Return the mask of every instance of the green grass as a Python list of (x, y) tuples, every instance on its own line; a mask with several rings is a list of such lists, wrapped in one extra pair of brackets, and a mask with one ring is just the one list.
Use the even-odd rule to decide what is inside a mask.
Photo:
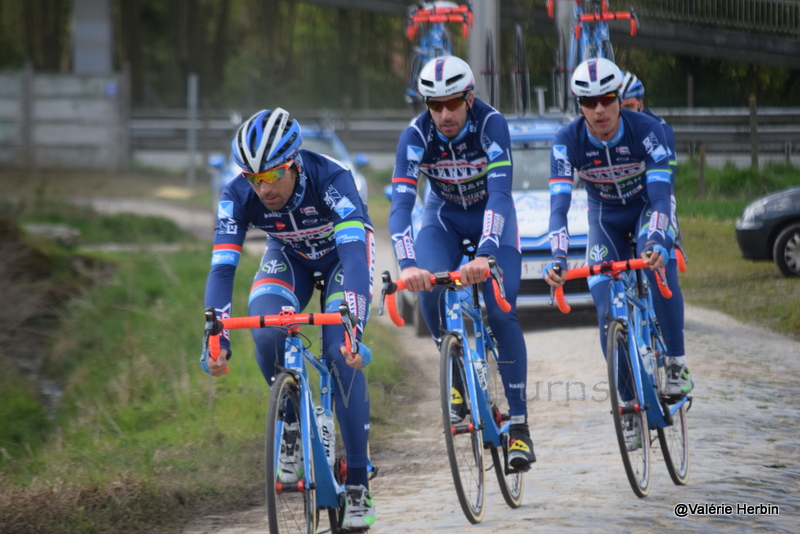
[[(95, 261), (115, 266), (110, 281), (86, 291), (59, 311), (60, 323), (49, 334), (54, 341), (45, 369), (64, 389), (58, 410), (52, 415), (20, 376), (5, 374), (0, 392), (0, 523), (11, 532), (168, 532), (191, 514), (259, 504), (263, 491), (263, 433), (268, 389), (254, 361), (252, 340), (248, 332), (233, 331), (234, 356), (230, 374), (215, 380), (202, 372), (197, 361), (200, 350), (204, 285), (209, 265), (209, 250), (188, 249), (178, 253), (104, 254)], [(717, 310), (800, 338), (800, 282), (781, 277), (772, 263), (753, 263), (741, 258), (733, 235), (733, 221), (747, 202), (758, 196), (758, 181), (727, 170), (731, 177), (744, 183), (740, 190), (713, 185), (718, 178), (707, 171), (707, 195), (699, 199), (690, 192), (696, 184), (695, 168), (686, 163), (678, 177), (679, 208), (690, 270), (680, 276), (687, 302)], [(391, 390), (403, 380), (403, 365), (394, 358), (394, 331), (372, 322), (366, 330), (365, 341), (374, 351), (374, 360), (367, 370), (372, 402), (372, 434), (376, 444), (392, 435), (399, 410)], [(389, 205), (381, 192), (391, 173), (368, 173), (372, 195), (369, 212), (376, 226), (385, 226)], [(245, 313), (249, 285), (259, 258), (244, 254), (236, 281), (234, 312)], [(126, 218), (128, 236), (148, 231), (180, 243), (186, 236), (172, 233), (168, 223)], [(99, 226), (98, 235), (116, 228), (113, 220), (62, 209), (59, 220), (73, 225), (83, 216)], [(787, 174), (779, 170), (776, 188), (781, 188)], [(307, 334), (318, 345), (314, 329)]]

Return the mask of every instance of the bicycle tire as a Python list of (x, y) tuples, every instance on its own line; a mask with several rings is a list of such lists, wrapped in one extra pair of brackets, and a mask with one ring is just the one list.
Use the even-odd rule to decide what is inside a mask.
[(305, 450), (300, 439), (299, 444), (302, 457), (310, 458), (311, 472), (304, 475), (303, 490), (286, 491), (286, 485), (279, 480), (278, 460), (280, 453), (280, 445), (283, 439), (284, 424), (288, 405), (292, 405), (295, 414), (300, 415), (299, 386), (294, 376), (288, 372), (282, 372), (276, 378), (271, 388), (270, 399), (267, 417), (265, 457), (266, 473), (266, 496), (269, 527), (271, 533), (298, 533), (315, 534), (318, 518), (315, 487), (316, 483), (313, 461), (313, 451)]
[[(624, 402), (620, 393), (621, 389), (635, 389), (633, 375), (630, 364), (631, 355), (629, 350), (627, 329), (621, 321), (614, 320), (608, 323), (607, 353), (608, 376), (613, 418), (620, 451), (627, 478), (634, 493), (641, 498), (645, 497), (649, 494), (650, 480), (650, 440), (645, 409), (641, 409), (635, 416), (639, 418), (639, 437), (640, 447), (632, 452), (628, 450), (624, 433), (624, 420), (621, 408)], [(640, 407), (644, 408), (644, 402), (640, 399), (634, 399)]]
[[(490, 447), (495, 472), (501, 492), (506, 503), (511, 508), (517, 508), (521, 505), (524, 491), (524, 474), (520, 472), (505, 473), (506, 459), (507, 454), (502, 447)], [(487, 396), (496, 419), (494, 423), (500, 426), (509, 415), (508, 405), (497, 362), (494, 352), (487, 345), (486, 349), (487, 369)]]
[[(678, 411), (671, 416), (671, 424), (663, 428), (657, 428), (659, 442), (668, 472), (675, 485), (684, 485), (688, 482), (690, 459), (690, 452), (687, 417), (687, 404), (684, 403)], [(656, 382), (659, 399), (665, 398), (661, 393), (664, 389), (666, 384), (666, 373), (663, 364), (663, 356), (660, 356), (661, 363), (655, 366)], [(652, 337), (651, 346), (660, 355), (664, 355), (664, 344), (654, 333)], [(662, 402), (662, 406), (665, 411), (669, 409), (669, 402)]]
[(464, 420), (453, 426), (450, 417), (450, 405), (453, 391), (459, 391), (454, 386), (454, 370), (460, 378), (462, 386), (461, 396), (466, 406), (470, 406), (471, 396), (466, 384), (466, 370), (463, 355), (463, 347), (461, 342), (453, 333), (445, 335), (441, 345), (440, 388), (444, 433), (449, 462), (456, 492), (463, 512), (470, 523), (475, 524), (482, 522), (485, 511), (485, 480), (484, 455), (482, 431), (475, 425), (470, 409), (466, 409)]
[(519, 24), (515, 24), (514, 59), (513, 77), (514, 77), (515, 106), (519, 115), (523, 116), (529, 111), (531, 107), (529, 71), (527, 64), (525, 46), (524, 32)]
[(485, 69), (482, 73), (487, 76), (486, 91), (487, 89), (487, 101), (491, 107), (496, 108), (498, 107), (497, 88), (497, 72), (495, 62), (493, 39), (491, 30), (487, 30), (486, 43)]

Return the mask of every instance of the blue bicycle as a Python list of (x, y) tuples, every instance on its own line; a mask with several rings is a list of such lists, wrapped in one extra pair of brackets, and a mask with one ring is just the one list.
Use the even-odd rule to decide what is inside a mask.
[[(493, 466), (505, 501), (510, 508), (518, 508), (521, 504), (524, 484), (524, 473), (510, 469), (508, 462), (508, 435), (510, 420), (507, 403), (497, 364), (498, 357), (496, 340), (482, 313), (478, 283), (467, 289), (460, 284), (460, 271), (431, 274), (431, 283), (444, 287), (445, 316), (443, 320), (440, 353), (440, 390), (445, 440), (455, 488), (462, 510), (469, 521), (474, 524), (481, 522), (485, 511), (485, 472), (493, 467), (484, 468), (484, 449), (491, 451)], [(383, 273), (383, 286), (379, 313), (382, 314), (385, 300), (392, 320), (399, 327), (405, 323), (396, 310), (396, 292), (406, 288), (402, 280), (393, 282), (388, 271)], [(512, 308), (505, 300), (501, 273), (494, 259), (489, 257), (490, 275), (496, 300), (505, 312)], [(456, 421), (451, 418), (451, 403), (465, 406), (463, 418)], [(472, 260), (476, 248), (472, 245), (465, 245), (465, 252)]]
[[(569, 78), (579, 64), (588, 59), (595, 58), (605, 58), (614, 61), (614, 51), (611, 43), (608, 20), (630, 20), (630, 34), (635, 37), (638, 26), (638, 19), (632, 6), (628, 11), (610, 12), (608, 0), (576, 0), (573, 19), (574, 27), (571, 35), (567, 38), (559, 28), (557, 34), (555, 75), (554, 80), (557, 104), (563, 110), (575, 111), (569, 88)], [(549, 17), (554, 18), (554, 0), (548, 0), (547, 7)], [(565, 53), (567, 39), (569, 43), (569, 54)]]
[[(219, 352), (219, 335), (222, 329), (279, 328), (286, 332), (283, 366), (272, 382), (267, 416), (265, 456), (267, 514), (270, 533), (316, 533), (320, 510), (328, 510), (332, 532), (362, 532), (362, 530), (342, 530), (346, 469), (343, 446), (332, 417), (334, 387), (326, 362), (309, 350), (307, 340), (299, 330), (300, 325), (321, 325), (344, 324), (348, 349), (357, 344), (354, 334), (355, 319), (343, 300), (337, 312), (298, 314), (290, 307), (276, 315), (229, 318), (217, 319), (213, 309), (206, 311), (206, 332), (204, 346), (215, 360)], [(302, 469), (291, 480), (281, 472), (279, 459), (282, 447), (295, 447), (295, 457), (302, 458)], [(318, 393), (313, 393), (306, 364), (310, 365), (319, 375)], [(377, 473), (377, 468), (369, 464), (368, 470), (373, 478)]]
[[(676, 485), (684, 485), (688, 482), (689, 462), (689, 446), (687, 414), (692, 402), (691, 396), (670, 396), (665, 394), (666, 376), (664, 365), (665, 343), (654, 309), (648, 281), (640, 269), (648, 268), (642, 258), (624, 261), (603, 263), (567, 271), (567, 279), (583, 278), (594, 275), (604, 275), (610, 277), (606, 353), (613, 419), (626, 475), (635, 494), (642, 498), (649, 494), (652, 438), (650, 432), (655, 429), (669, 474)], [(570, 310), (561, 287), (553, 292), (559, 308), (565, 314)], [(663, 277), (659, 275), (659, 292), (668, 299), (671, 293)]]
[[(414, 47), (408, 62), (408, 72), (405, 99), (408, 104), (415, 108), (420, 108), (423, 103), (423, 99), (417, 91), (417, 80), (423, 66), (436, 57), (452, 55), (452, 43), (446, 26), (447, 22), (461, 24), (463, 38), (467, 39), (473, 24), (473, 15), (471, 4), (460, 5), (450, 1), (436, 1), (427, 3), (421, 3), (410, 8), (407, 16), (406, 35), (407, 39), (413, 42), (417, 34), (421, 34), (419, 44)], [(431, 26), (426, 32), (426, 25)]]

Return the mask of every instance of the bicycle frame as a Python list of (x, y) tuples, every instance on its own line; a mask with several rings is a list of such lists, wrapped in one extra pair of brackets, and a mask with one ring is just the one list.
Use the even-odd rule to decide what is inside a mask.
[[(629, 12), (609, 12), (608, 0), (586, 0), (593, 10), (590, 14), (584, 11), (580, 1), (576, 2), (574, 13), (574, 23), (573, 38), (570, 42), (569, 65), (569, 72), (573, 72), (577, 65), (588, 59), (595, 58), (607, 58), (614, 62), (614, 55), (610, 39), (610, 32), (608, 21), (613, 20), (627, 19), (631, 21), (631, 35), (634, 36), (638, 27), (638, 20), (632, 7)], [(579, 47), (575, 49), (576, 43)]]
[[(344, 324), (348, 350), (355, 344), (353, 329), (355, 321), (346, 303), (342, 301), (337, 312), (306, 314), (296, 314), (291, 307), (276, 315), (217, 319), (213, 309), (206, 310), (206, 336), (205, 345), (210, 351), (211, 357), (216, 359), (219, 349), (219, 333), (224, 329), (258, 328), (268, 326), (281, 327), (286, 330), (283, 367), (276, 376), (282, 372), (289, 372), (300, 386), (299, 411), (297, 418), (300, 423), (303, 450), (313, 450), (313, 470), (309, 456), (304, 454), (304, 489), (296, 483), (282, 485), (274, 491), (313, 489), (316, 493), (317, 508), (339, 509), (340, 505), (339, 496), (345, 492), (344, 484), (337, 483), (334, 469), (329, 464), (314, 410), (319, 405), (329, 414), (332, 410), (333, 391), (332, 378), (324, 358), (318, 357), (304, 345), (299, 326), (303, 324)], [(319, 395), (315, 401), (310, 385), (307, 363), (319, 373)], [(280, 450), (280, 437), (283, 433), (280, 425), (276, 434), (275, 451)], [(277, 454), (273, 459), (276, 471), (279, 459)], [(309, 473), (315, 473), (313, 484)]]
[[(630, 359), (635, 382), (637, 397), (646, 403), (642, 408), (646, 410), (649, 429), (663, 428), (672, 424), (672, 416), (691, 398), (683, 397), (677, 402), (668, 404), (658, 397), (655, 370), (655, 366), (663, 367), (665, 347), (653, 306), (652, 297), (648, 287), (648, 281), (641, 271), (611, 274), (611, 283), (609, 287), (609, 306), (608, 317), (613, 320), (621, 320), (627, 326), (629, 354), (634, 354), (638, 357)], [(642, 355), (642, 348), (648, 348), (654, 352), (655, 359), (652, 363), (653, 367), (649, 368), (647, 364), (648, 355)], [(655, 339), (657, 346), (651, 347), (651, 339)]]
[[(637, 398), (645, 400), (645, 405), (641, 407), (647, 411), (648, 426), (650, 429), (663, 428), (672, 424), (672, 416), (687, 402), (691, 402), (691, 397), (683, 397), (676, 402), (668, 404), (657, 396), (655, 366), (663, 366), (664, 350), (665, 346), (655, 313), (647, 279), (639, 270), (647, 267), (643, 260), (637, 259), (595, 265), (567, 271), (567, 279), (573, 279), (598, 274), (610, 277), (608, 319), (622, 321), (628, 332), (628, 353), (637, 357), (630, 359), (636, 388)], [(569, 307), (564, 300), (563, 288), (559, 288), (553, 293), (559, 308), (563, 313), (568, 313)], [(645, 357), (642, 353), (643, 346), (656, 351), (653, 369), (648, 369), (645, 365)], [(671, 292), (661, 280), (658, 288), (666, 298), (671, 297)], [(655, 334), (656, 343), (661, 346), (651, 347), (651, 334)], [(659, 274), (658, 279), (663, 280)]]
[[(486, 347), (489, 346), (496, 361), (499, 359), (494, 338), (482, 315), (479, 297), (476, 291), (471, 291), (469, 296), (461, 297), (456, 287), (450, 287), (445, 290), (445, 326), (448, 332), (454, 333), (460, 340), (464, 348), (464, 362), (469, 371), (466, 375), (467, 381), (466, 386), (470, 393), (471, 411), (479, 429), (483, 430), (483, 441), (494, 447), (501, 447), (503, 435), (509, 433), (510, 419), (498, 424), (492, 412), (491, 404), (480, 381), (477, 370), (477, 365), (487, 365), (487, 356)], [(465, 317), (471, 320), (475, 347), (470, 346)], [(489, 338), (490, 342), (478, 342)], [(505, 471), (509, 474), (506, 464)]]

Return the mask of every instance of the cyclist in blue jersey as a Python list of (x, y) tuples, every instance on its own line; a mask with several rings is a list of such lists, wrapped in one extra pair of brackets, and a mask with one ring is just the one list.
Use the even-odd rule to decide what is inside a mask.
[[(432, 59), (422, 68), (417, 89), (425, 99), (427, 110), (418, 116), (401, 135), (396, 154), (389, 228), (404, 283), (409, 290), (418, 291), (422, 314), (438, 346), (442, 287), (432, 289), (430, 273), (457, 270), (463, 257), (462, 242), (468, 237), (477, 247), (476, 258), (461, 267), (462, 284), (485, 283), (484, 298), (490, 325), (498, 341), (499, 367), (510, 409), (509, 463), (514, 469), (527, 471), (535, 460), (527, 419), (526, 391), (527, 377), (527, 356), (524, 338), (516, 314), (516, 299), (520, 286), (521, 258), (515, 206), (511, 195), (512, 163), (508, 125), (501, 113), (473, 96), (474, 76), (468, 64), (454, 55)], [(488, 256), (494, 256), (504, 273), (503, 282), (512, 311), (506, 314), (500, 310), (487, 280)], [(418, 181), (422, 176), (430, 180), (432, 192), (426, 200), (420, 230), (415, 241), (412, 236), (411, 213), (415, 200)], [(450, 408), (453, 422), (461, 421), (467, 413), (460, 392), (456, 391)]]
[[(343, 298), (357, 319), (356, 336), (360, 340), (369, 315), (373, 288), (374, 242), (372, 226), (349, 169), (333, 158), (301, 149), (302, 138), (299, 125), (285, 110), (278, 108), (256, 113), (242, 124), (232, 142), (233, 157), (243, 172), (226, 186), (220, 200), (210, 270), (207, 281), (205, 300), (206, 307), (213, 307), (219, 317), (230, 317), (234, 278), (248, 227), (252, 226), (268, 235), (266, 248), (251, 288), (249, 299), (249, 315), (268, 315), (280, 313), (285, 306), (301, 312), (310, 301), (315, 285), (315, 271), (324, 277), (325, 311), (336, 311)], [(359, 353), (352, 354), (344, 346), (344, 328), (340, 325), (323, 326), (323, 352), (335, 383), (335, 409), (345, 445), (347, 466), (344, 528), (369, 528), (375, 521), (375, 510), (368, 480), (369, 397), (362, 368), (371, 361), (371, 351), (359, 342)], [(282, 361), (285, 334), (277, 329), (252, 329), (258, 365), (268, 384)], [(295, 482), (302, 463), (292, 438), (299, 438), (299, 425), (295, 420), (289, 427), (279, 463), (282, 482)], [(231, 357), (230, 340), (226, 330), (221, 337), (221, 355), (215, 362), (205, 353), (201, 359), (202, 366), (215, 377), (223, 374)]]
[[(665, 267), (670, 285), (677, 288), (676, 261), (670, 261), (675, 236), (671, 213), (672, 172), (669, 159), (675, 153), (670, 147), (661, 121), (647, 114), (621, 108), (622, 73), (613, 62), (601, 58), (588, 60), (577, 67), (572, 78), (572, 91), (577, 96), (581, 116), (559, 130), (553, 142), (550, 185), (551, 199), (550, 238), (554, 263), (561, 266), (562, 273), (557, 275), (550, 264), (545, 270), (545, 281), (555, 288), (565, 283), (569, 239), (567, 216), (575, 176), (585, 183), (589, 204), (589, 230), (586, 259), (590, 265), (626, 259), (631, 256), (628, 234), (636, 236), (637, 251), (653, 270)], [(686, 395), (693, 387), (685, 356), (683, 338), (684, 317), (682, 299), (664, 299), (657, 290), (652, 295), (667, 346), (666, 362), (668, 373), (666, 393), (670, 395)], [(605, 312), (608, 306), (608, 278), (601, 274), (589, 278), (589, 284), (598, 312), (602, 349), (606, 349)], [(648, 271), (652, 284), (655, 275)]]

